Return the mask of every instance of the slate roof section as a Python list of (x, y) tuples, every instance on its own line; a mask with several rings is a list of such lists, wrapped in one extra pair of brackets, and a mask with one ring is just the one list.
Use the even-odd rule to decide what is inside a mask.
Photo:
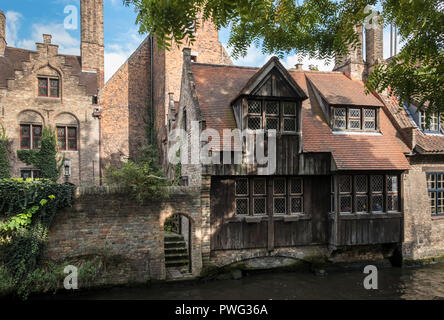
[[(5, 53), (3, 57), (0, 57), (0, 88), (6, 88), (8, 79), (14, 79), (16, 70), (23, 70), (23, 63), (29, 61), (31, 53), (37, 53), (34, 51), (11, 47), (6, 47)], [(81, 65), (81, 57), (69, 55), (60, 55), (65, 57), (65, 64), (72, 67), (72, 75), (79, 76), (79, 85), (84, 86), (87, 95), (95, 95), (98, 93), (97, 74), (89, 72), (82, 72)]]
[[(362, 134), (335, 134), (328, 125), (322, 110), (307, 79), (312, 82), (323, 96), (331, 102), (352, 102), (357, 105), (364, 106), (384, 106), (377, 98), (364, 94), (364, 84), (354, 81), (339, 73), (289, 71), (291, 76), (309, 98), (303, 101), (303, 126), (302, 139), (304, 152), (331, 152), (338, 170), (406, 170), (410, 167), (405, 155), (409, 150), (382, 108), (380, 114), (380, 120), (381, 134), (376, 135)], [(236, 123), (230, 103), (237, 97), (240, 91), (257, 72), (258, 68), (213, 65), (193, 63), (192, 68), (199, 105), (203, 117), (206, 121), (207, 128), (214, 128), (222, 135), (223, 129), (236, 129)], [(333, 88), (336, 88), (337, 97), (333, 96)]]

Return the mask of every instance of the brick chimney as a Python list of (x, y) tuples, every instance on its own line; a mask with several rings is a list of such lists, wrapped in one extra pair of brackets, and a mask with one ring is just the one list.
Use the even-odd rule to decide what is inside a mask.
[(301, 63), (297, 63), (299, 64), (295, 64), (295, 70), (298, 71), (303, 71), (303, 64)]
[(358, 36), (359, 42), (356, 48), (354, 50), (350, 45), (348, 54), (344, 56), (340, 56), (336, 57), (335, 62), (335, 66), (333, 71), (337, 71), (344, 72), (348, 76), (353, 79), (363, 81), (365, 77), (366, 71), (366, 66), (363, 57), (363, 26), (358, 24), (355, 28), (355, 32), (356, 32)]
[(0, 10), (0, 56), (3, 56), (5, 52), (6, 44), (6, 32), (5, 30), (6, 18), (3, 12), (3, 11)]
[(378, 21), (377, 19), (371, 23), (366, 25), (365, 33), (366, 43), (366, 57), (367, 69), (368, 67), (367, 73), (370, 74), (373, 70), (375, 66), (383, 61), (383, 26)]
[(81, 51), (82, 71), (87, 72), (96, 72), (98, 77), (98, 83), (99, 89), (103, 87), (104, 83), (104, 47), (103, 24), (103, 0), (80, 0), (81, 12)]

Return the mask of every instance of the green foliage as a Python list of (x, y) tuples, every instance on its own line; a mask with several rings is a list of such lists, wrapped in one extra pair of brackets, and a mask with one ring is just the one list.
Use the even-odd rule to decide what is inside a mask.
[(40, 170), (40, 176), (45, 179), (49, 179), (56, 182), (59, 176), (60, 168), (57, 162), (57, 144), (56, 135), (54, 131), (47, 127), (46, 126), (43, 130), (42, 136), (40, 141), (41, 145), (39, 150), (18, 150), (17, 153), (19, 159), (24, 162), (28, 165), (31, 165)]
[(167, 197), (164, 187), (169, 185), (157, 160), (157, 153), (155, 148), (151, 146), (146, 146), (141, 149), (138, 157), (132, 161), (128, 161), (118, 168), (114, 167), (107, 168), (105, 175), (105, 181), (109, 184), (117, 184), (132, 191), (133, 194), (139, 203), (143, 203), (147, 201), (160, 200)]
[(0, 179), (5, 178), (10, 178), (10, 165), (8, 155), (8, 146), (9, 142), (7, 137), (5, 127), (1, 126), (0, 147)]
[(444, 98), (443, 94), (444, 80), (444, 56), (443, 52), (444, 38), (444, 12), (442, 8), (442, 1), (436, 0), (419, 0), (405, 1), (385, 0), (383, 5), (385, 21), (394, 23), (399, 29), (400, 38), (405, 44), (400, 52), (386, 64), (378, 66), (376, 70), (370, 76), (367, 82), (367, 89), (380, 92), (386, 89), (400, 98), (400, 105), (407, 103), (413, 103), (422, 109), (429, 104), (429, 112), (444, 111)]
[(74, 186), (69, 184), (61, 185), (49, 180), (41, 180), (37, 181), (18, 179), (1, 179), (0, 184), (0, 264), (3, 264), (12, 278), (14, 290), (24, 298), (28, 295), (35, 279), (35, 272), (43, 249), (51, 223), (57, 211), (73, 203), (73, 196)]
[(381, 66), (371, 75), (367, 85), (369, 90), (381, 91), (388, 88), (401, 99), (401, 103), (414, 100), (421, 108), (427, 100), (432, 111), (439, 110), (444, 111), (443, 98), (443, 75), (444, 13), (441, 0), (307, 0), (303, 1), (291, 0), (244, 0), (240, 1), (226, 0), (167, 0), (123, 0), (126, 5), (133, 6), (138, 14), (136, 22), (141, 33), (155, 32), (159, 45), (168, 49), (172, 46), (172, 42), (191, 44), (195, 39), (194, 26), (199, 27), (196, 17), (202, 12), (204, 21), (210, 20), (219, 28), (226, 27), (230, 28), (229, 46), (232, 50), (232, 57), (245, 56), (251, 44), (261, 48), (265, 55), (275, 54), (281, 57), (287, 54), (294, 54), (332, 61), (335, 56), (342, 56), (359, 43), (354, 30), (355, 25), (362, 24), (370, 12), (365, 13), (366, 6), (378, 4), (383, 8), (382, 15), (383, 25), (394, 24), (398, 27), (401, 39), (405, 44), (398, 56), (385, 66)]

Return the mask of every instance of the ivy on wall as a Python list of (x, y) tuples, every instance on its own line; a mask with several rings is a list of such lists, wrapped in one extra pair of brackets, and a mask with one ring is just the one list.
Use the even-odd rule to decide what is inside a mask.
[(9, 141), (6, 135), (6, 131), (4, 127), (2, 126), (1, 126), (0, 145), (0, 179), (5, 178), (9, 178), (10, 176), (10, 166), (8, 154), (8, 149)]
[(43, 130), (42, 136), (40, 142), (40, 150), (18, 150), (17, 155), (19, 159), (28, 165), (31, 165), (40, 170), (40, 174), (41, 178), (47, 179), (51, 180), (55, 182), (58, 179), (61, 166), (57, 162), (57, 146), (56, 133), (51, 129), (46, 126)]
[(33, 285), (33, 272), (38, 266), (52, 221), (57, 211), (72, 204), (73, 198), (74, 186), (70, 184), (58, 184), (50, 180), (40, 180), (36, 181), (19, 179), (0, 179), (0, 266), (11, 280), (14, 290), (22, 297), (26, 298)]

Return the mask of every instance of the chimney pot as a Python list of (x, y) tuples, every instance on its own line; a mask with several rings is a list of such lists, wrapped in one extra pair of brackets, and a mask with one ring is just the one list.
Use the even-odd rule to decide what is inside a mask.
[(303, 71), (303, 64), (301, 63), (297, 63), (299, 64), (295, 64), (295, 67), (297, 71)]
[(44, 44), (51, 44), (52, 36), (53, 35), (47, 34), (43, 34)]

